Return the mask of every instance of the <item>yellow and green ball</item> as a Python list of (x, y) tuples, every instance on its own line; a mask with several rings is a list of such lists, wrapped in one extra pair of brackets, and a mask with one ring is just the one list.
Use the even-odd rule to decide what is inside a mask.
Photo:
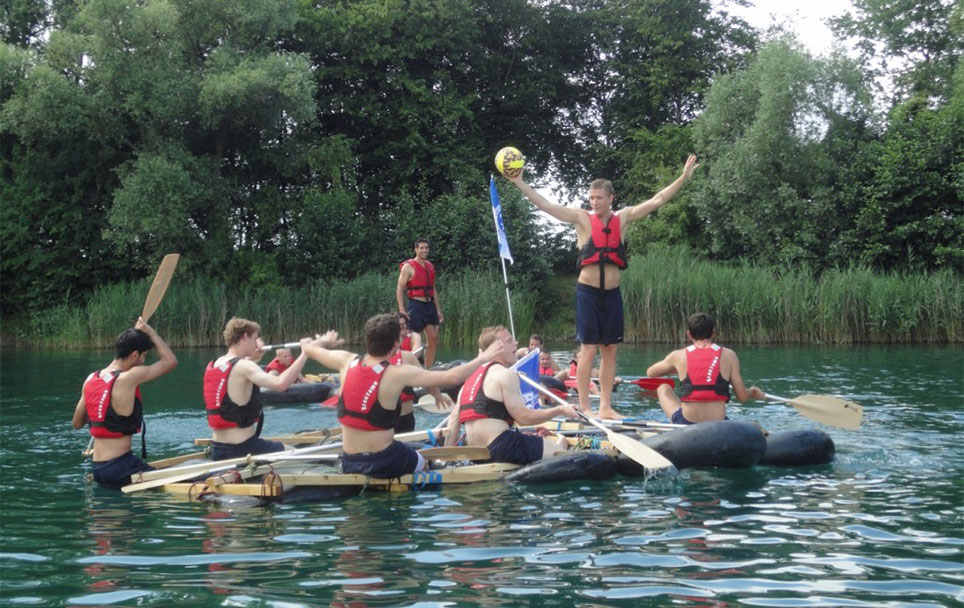
[(495, 163), (497, 168), (502, 175), (506, 177), (516, 177), (522, 174), (524, 166), (524, 158), (521, 152), (517, 149), (513, 147), (503, 147), (497, 154), (495, 158)]

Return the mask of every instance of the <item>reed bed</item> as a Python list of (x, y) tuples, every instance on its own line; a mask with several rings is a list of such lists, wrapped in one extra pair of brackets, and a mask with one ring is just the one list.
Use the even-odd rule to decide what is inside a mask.
[(947, 343), (964, 341), (964, 284), (960, 275), (950, 271), (912, 274), (898, 273), (876, 273), (862, 266), (828, 271), (817, 277), (809, 269), (776, 269), (745, 264), (733, 266), (699, 260), (682, 249), (660, 249), (648, 255), (635, 257), (623, 277), (622, 286), (626, 319), (626, 341), (659, 342), (680, 342), (685, 340), (685, 318), (695, 311), (709, 312), (717, 320), (718, 332), (729, 343)]
[[(362, 343), (364, 321), (376, 313), (396, 311), (395, 291), (397, 275), (369, 273), (347, 281), (311, 281), (300, 287), (263, 290), (241, 290), (213, 280), (175, 278), (150, 322), (173, 347), (213, 346), (223, 344), (221, 334), (227, 318), (238, 316), (259, 321), (266, 342), (295, 341), (298, 337), (335, 329), (350, 343)], [(135, 322), (150, 286), (150, 280), (106, 286), (95, 292), (84, 305), (63, 305), (35, 313), (12, 337), (18, 346), (36, 346), (48, 348), (111, 348), (118, 333)], [(499, 324), (509, 325), (502, 278), (494, 272), (469, 271), (441, 278), (438, 286), (445, 319), (439, 342), (449, 346), (471, 346), (484, 326)], [(512, 296), (516, 330), (525, 336), (532, 330), (536, 299), (533, 293), (519, 293)]]

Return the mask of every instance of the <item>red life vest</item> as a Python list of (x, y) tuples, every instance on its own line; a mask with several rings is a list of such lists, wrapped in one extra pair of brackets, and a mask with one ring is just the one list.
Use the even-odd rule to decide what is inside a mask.
[(625, 269), (627, 265), (626, 247), (621, 238), (621, 221), (619, 216), (614, 213), (610, 217), (605, 227), (596, 213), (588, 213), (591, 225), (591, 237), (585, 244), (580, 252), (577, 269), (595, 263), (602, 265), (607, 263), (614, 264), (621, 269)]
[(212, 429), (219, 430), (233, 428), (248, 428), (260, 420), (262, 415), (262, 407), (260, 397), (260, 387), (252, 384), (252, 391), (249, 401), (242, 405), (236, 403), (228, 396), (228, 379), (235, 365), (239, 361), (240, 357), (235, 357), (215, 367), (215, 361), (211, 361), (205, 370), (203, 385), (203, 392), (207, 413), (208, 424)]
[(401, 340), (399, 350), (412, 352), (412, 332), (408, 331), (403, 339)]
[(578, 365), (577, 361), (571, 359), (568, 374), (571, 379), (577, 377), (577, 373)]
[(276, 371), (280, 374), (284, 372), (291, 365), (286, 365), (282, 363), (276, 358), (275, 358), (266, 366), (265, 371), (267, 372)]
[(122, 416), (115, 411), (111, 402), (113, 385), (122, 371), (116, 370), (111, 373), (110, 379), (105, 381), (101, 376), (101, 371), (92, 373), (85, 382), (84, 387), (85, 404), (89, 423), (90, 434), (96, 438), (119, 438), (133, 435), (140, 432), (143, 419), (143, 414), (141, 398), (139, 387), (135, 388), (134, 408), (129, 416)]
[(378, 393), (383, 375), (390, 364), (387, 360), (370, 367), (362, 365), (362, 356), (358, 356), (350, 365), (345, 374), (338, 402), (337, 415), (339, 424), (367, 431), (376, 431), (394, 429), (401, 410), (397, 405), (394, 409), (387, 409), (378, 400)]
[(410, 264), (414, 270), (414, 275), (407, 283), (407, 298), (422, 297), (434, 298), (435, 270), (433, 264), (426, 260), (423, 267), (416, 259), (412, 258), (400, 264), (400, 270), (406, 264)]
[(681, 394), (680, 399), (685, 402), (711, 402), (728, 401), (730, 396), (730, 382), (721, 376), (720, 370), (723, 351), (722, 347), (713, 344), (706, 348), (697, 348), (694, 344), (686, 348), (687, 373), (681, 384)]
[[(415, 397), (415, 392), (414, 387), (407, 386), (402, 389), (399, 398), (399, 402), (405, 402), (414, 401)], [(390, 362), (395, 365), (399, 365), (403, 364), (401, 350), (398, 350)]]
[(544, 367), (540, 366), (539, 369), (539, 374), (542, 375), (549, 376), (553, 376), (554, 372), (551, 366), (547, 367)]
[(485, 378), (488, 372), (496, 362), (490, 362), (481, 366), (467, 379), (462, 388), (459, 401), (460, 409), (459, 422), (464, 423), (470, 421), (490, 418), (504, 421), (510, 426), (514, 423), (514, 419), (508, 412), (504, 403), (490, 398), (485, 395), (483, 388)]

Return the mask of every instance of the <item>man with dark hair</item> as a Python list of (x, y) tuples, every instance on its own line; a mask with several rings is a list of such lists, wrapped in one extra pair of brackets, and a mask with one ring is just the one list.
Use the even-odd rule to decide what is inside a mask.
[(260, 388), (268, 388), (277, 391), (285, 391), (299, 376), (307, 359), (303, 348), (312, 340), (306, 337), (301, 340), (302, 352), (288, 367), (276, 376), (266, 372), (255, 362), (261, 352), (260, 325), (255, 322), (236, 317), (228, 320), (223, 335), (228, 349), (226, 353), (209, 363), (204, 374), (203, 392), (208, 423), (212, 430), (211, 456), (214, 461), (256, 454), (270, 453), (287, 449), (283, 443), (260, 439), (263, 418)]
[(540, 424), (558, 416), (577, 419), (576, 409), (568, 405), (536, 410), (527, 408), (521, 393), (519, 375), (509, 367), (515, 363), (515, 343), (506, 327), (495, 326), (482, 329), (478, 343), (480, 351), (496, 343), (504, 345), (493, 360), (476, 370), (467, 380), (460, 391), (457, 408), (450, 416), (447, 438), (457, 437), (460, 425), (465, 424), (467, 446), (487, 446), (492, 461), (525, 464), (552, 457), (565, 452), (568, 445), (535, 435), (523, 434), (510, 428), (516, 423), (523, 426)]
[[(409, 326), (415, 333), (425, 332), (426, 338), (424, 362), (427, 369), (433, 365), (437, 348), (439, 327), (444, 319), (440, 304), (438, 291), (435, 286), (435, 266), (428, 260), (429, 252), (429, 242), (423, 238), (415, 240), (415, 257), (400, 263), (396, 292), (396, 299), (399, 312), (407, 314)], [(407, 295), (407, 309), (404, 299)]]
[[(146, 458), (146, 446), (143, 433), (141, 458), (132, 453), (132, 435), (140, 432), (143, 422), (143, 410), (139, 386), (172, 371), (177, 365), (177, 359), (166, 343), (152, 328), (139, 318), (134, 328), (125, 330), (116, 338), (114, 359), (105, 369), (91, 373), (86, 379), (72, 419), (73, 428), (78, 429), (89, 422), (93, 443), (93, 474), (95, 482), (106, 488), (118, 489), (130, 483), (132, 474), (153, 469), (142, 460)], [(157, 348), (159, 360), (150, 365), (144, 365), (150, 348)]]
[(686, 348), (673, 351), (663, 360), (650, 366), (647, 371), (648, 376), (656, 377), (677, 373), (680, 380), (681, 395), (677, 396), (672, 387), (666, 384), (659, 386), (657, 393), (662, 410), (673, 423), (688, 424), (726, 419), (726, 404), (729, 399), (731, 386), (741, 403), (751, 399), (765, 399), (765, 393), (755, 386), (747, 390), (740, 373), (739, 360), (735, 352), (730, 349), (721, 347), (713, 342), (715, 335), (715, 323), (712, 317), (705, 313), (694, 313), (687, 319), (687, 337), (693, 343)]
[(340, 370), (341, 390), (338, 405), (338, 420), (342, 427), (343, 448), (342, 469), (344, 473), (357, 473), (389, 479), (424, 470), (426, 462), (416, 450), (394, 439), (394, 430), (400, 413), (399, 398), (405, 386), (441, 387), (462, 383), (478, 366), (491, 360), (505, 344), (497, 342), (470, 362), (442, 371), (432, 371), (404, 363), (392, 364), (391, 360), (400, 344), (400, 327), (397, 316), (390, 314), (380, 314), (369, 319), (365, 325), (366, 354), (360, 355), (341, 350), (332, 350), (324, 345), (338, 339), (336, 332), (330, 331), (305, 347), (308, 356), (331, 369)]
[(598, 345), (601, 355), (600, 375), (601, 393), (599, 416), (606, 418), (620, 418), (611, 405), (611, 395), (615, 377), (617, 345), (623, 341), (623, 308), (620, 290), (621, 270), (627, 267), (628, 262), (623, 237), (629, 224), (652, 213), (675, 196), (697, 168), (696, 157), (692, 155), (687, 159), (682, 175), (647, 201), (613, 212), (614, 193), (611, 181), (601, 179), (594, 180), (589, 187), (590, 212), (577, 208), (570, 208), (550, 202), (522, 180), (522, 176), (508, 177), (534, 205), (554, 218), (575, 225), (580, 255), (577, 262), (578, 276), (576, 294), (576, 339), (580, 344), (580, 362), (577, 374), (580, 410), (590, 412), (590, 389), (591, 369)]

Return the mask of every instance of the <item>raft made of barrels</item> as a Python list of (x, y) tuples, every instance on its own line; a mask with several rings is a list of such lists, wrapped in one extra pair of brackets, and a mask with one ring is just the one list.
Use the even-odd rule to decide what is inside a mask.
[(290, 385), (286, 391), (276, 391), (268, 389), (261, 389), (261, 398), (264, 403), (277, 404), (300, 403), (314, 403), (321, 402), (328, 398), (334, 388), (333, 384), (325, 382), (306, 382), (304, 383), (297, 383)]

